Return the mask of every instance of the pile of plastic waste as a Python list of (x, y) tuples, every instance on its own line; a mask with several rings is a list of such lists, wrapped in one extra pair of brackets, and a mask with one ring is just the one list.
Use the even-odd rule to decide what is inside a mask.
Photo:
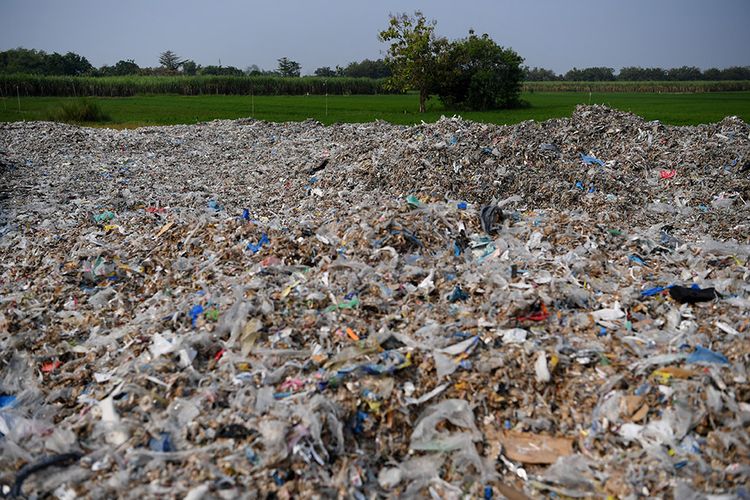
[(5, 496), (232, 498), (252, 492), (263, 497), (485, 497), (748, 498), (750, 402), (748, 379), (750, 319), (750, 126), (736, 118), (697, 127), (671, 127), (599, 106), (579, 107), (571, 118), (506, 126), (476, 124), (456, 118), (410, 127), (376, 123), (323, 126), (314, 122), (278, 124), (246, 120), (116, 131), (37, 122), (0, 124), (0, 491)]

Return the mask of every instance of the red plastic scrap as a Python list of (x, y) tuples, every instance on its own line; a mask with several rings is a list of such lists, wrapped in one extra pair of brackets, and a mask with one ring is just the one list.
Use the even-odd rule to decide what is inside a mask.
[(54, 360), (56, 361), (50, 361), (43, 363), (41, 367), (41, 371), (44, 373), (50, 373), (58, 368), (63, 364), (58, 360)]
[(218, 362), (219, 360), (223, 355), (226, 351), (224, 348), (221, 348), (214, 356), (214, 360)]
[(520, 316), (516, 318), (519, 321), (543, 321), (547, 319), (550, 314), (544, 303), (541, 303), (540, 306), (539, 311), (533, 313), (528, 315)]
[(673, 169), (674, 170), (661, 170), (660, 173), (660, 178), (663, 179), (671, 179), (675, 177), (677, 173), (677, 171)]
[(156, 213), (166, 213), (166, 208), (160, 207), (148, 207), (145, 209), (147, 213), (155, 214)]
[(279, 265), (283, 262), (277, 257), (272, 255), (265, 258), (261, 261), (261, 266), (266, 267), (267, 267)]

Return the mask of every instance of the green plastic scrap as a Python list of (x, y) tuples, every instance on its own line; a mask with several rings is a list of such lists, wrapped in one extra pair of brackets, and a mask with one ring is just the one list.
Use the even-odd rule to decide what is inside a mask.
[(327, 307), (324, 311), (324, 313), (332, 312), (333, 311), (343, 309), (352, 309), (359, 306), (360, 302), (359, 298), (355, 296), (348, 301), (344, 301), (337, 304), (333, 304)]
[(219, 310), (216, 308), (209, 308), (211, 309), (206, 310), (205, 315), (206, 320), (215, 322), (218, 321), (219, 317)]
[(413, 206), (416, 207), (420, 207), (422, 204), (418, 198), (414, 195), (413, 194), (406, 197), (406, 200), (408, 204)]
[(611, 363), (607, 356), (600, 352), (599, 354), (600, 360), (600, 365), (605, 366), (611, 365)]
[(94, 217), (95, 222), (103, 222), (112, 220), (116, 217), (115, 216), (114, 212), (110, 211), (106, 211), (94, 216)]

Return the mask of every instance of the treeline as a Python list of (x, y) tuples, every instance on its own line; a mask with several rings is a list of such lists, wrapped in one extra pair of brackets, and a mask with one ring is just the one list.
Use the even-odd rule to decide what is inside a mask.
[(202, 95), (212, 94), (235, 95), (296, 95), (315, 94), (320, 95), (331, 94), (342, 95), (391, 93), (385, 87), (383, 79), (359, 78), (323, 78), (311, 76), (288, 78), (276, 76), (226, 76), (208, 75), (186, 76), (118, 76), (106, 77), (30, 75), (16, 74), (6, 75), (0, 74), (0, 97), (24, 97), (47, 96), (74, 97), (88, 96), (109, 97), (128, 97), (136, 95), (161, 94)]
[(95, 69), (86, 58), (72, 52), (62, 55), (58, 53), (48, 54), (42, 51), (31, 49), (18, 48), (0, 52), (0, 73), (10, 74), (19, 73), (49, 75), (62, 75), (77, 76), (90, 74)]
[(315, 76), (326, 77), (372, 78), (377, 79), (391, 77), (391, 70), (383, 59), (372, 60), (368, 59), (364, 59), (363, 61), (350, 63), (344, 67), (336, 66), (335, 70), (327, 66), (318, 68), (314, 72)]
[[(279, 59), (277, 68), (269, 70), (262, 69), (254, 64), (242, 69), (232, 66), (211, 65), (203, 66), (190, 59), (183, 59), (171, 51), (162, 52), (159, 57), (160, 67), (141, 67), (132, 59), (121, 60), (112, 65), (106, 65), (96, 68), (83, 56), (70, 52), (63, 55), (56, 53), (51, 54), (35, 49), (16, 48), (0, 52), (0, 74), (20, 74), (62, 76), (82, 76), (101, 77), (124, 76), (253, 76), (280, 77), (299, 77), (301, 72), (301, 64), (285, 57)], [(337, 66), (333, 69), (326, 67), (316, 68), (314, 76), (333, 78), (364, 78), (381, 79), (391, 76), (390, 70), (383, 59), (372, 60), (365, 59), (349, 63), (343, 67)]]
[(523, 91), (528, 92), (598, 92), (605, 93), (620, 92), (643, 93), (696, 93), (719, 92), (750, 91), (750, 80), (734, 80), (732, 81), (527, 81), (523, 83)]
[[(106, 65), (96, 68), (83, 56), (70, 52), (63, 54), (46, 52), (33, 49), (17, 48), (0, 52), (0, 74), (17, 74), (102, 77), (123, 76), (230, 76), (300, 77), (302, 65), (285, 57), (279, 59), (277, 68), (268, 70), (261, 68), (254, 64), (242, 69), (232, 66), (211, 65), (203, 66), (190, 59), (182, 59), (170, 51), (162, 52), (159, 59), (161, 65), (157, 67), (141, 67), (132, 59), (121, 60), (112, 65)], [(659, 68), (623, 67), (616, 74), (614, 68), (604, 67), (574, 68), (563, 74), (558, 74), (551, 70), (537, 67), (524, 67), (524, 80), (528, 82), (563, 81), (577, 82), (650, 81), (662, 82), (677, 81), (737, 81), (750, 80), (750, 66), (736, 66), (722, 69), (714, 68), (703, 70), (689, 65), (676, 68), (667, 69)], [(379, 79), (391, 77), (391, 70), (383, 59), (366, 59), (333, 68), (326, 66), (317, 68), (313, 75), (328, 78), (366, 78)]]
[(702, 81), (735, 81), (750, 80), (750, 66), (741, 67), (737, 66), (723, 69), (711, 68), (703, 71), (696, 67), (684, 66), (677, 68), (665, 69), (659, 68), (623, 67), (616, 75), (614, 69), (607, 67), (574, 68), (560, 76), (550, 69), (525, 67), (525, 80), (531, 82), (554, 81), (587, 82), (595, 81), (599, 82), (628, 81), (632, 82), (647, 81), (671, 82)]

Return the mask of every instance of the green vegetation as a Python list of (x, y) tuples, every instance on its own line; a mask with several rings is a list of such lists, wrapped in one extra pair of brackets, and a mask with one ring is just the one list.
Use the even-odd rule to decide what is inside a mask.
[(617, 75), (614, 68), (604, 67), (574, 68), (568, 71), (563, 75), (558, 75), (554, 71), (543, 68), (524, 68), (526, 81), (667, 81), (721, 81), (750, 80), (750, 66), (735, 66), (722, 69), (712, 68), (702, 71), (698, 67), (685, 66), (667, 69), (657, 67), (645, 68), (632, 66), (621, 68)]
[[(91, 77), (30, 75), (0, 75), (0, 98), (53, 96), (68, 97), (94, 96), (103, 97), (124, 97), (153, 94), (208, 95), (222, 94), (235, 95), (284, 95), (327, 94), (364, 95), (390, 93), (385, 87), (385, 79), (357, 78), (338, 77), (334, 78), (313, 77), (285, 78), (274, 76), (237, 76), (215, 75), (180, 76), (125, 76)], [(704, 81), (664, 82), (660, 81), (624, 82), (586, 82), (541, 81), (524, 83), (522, 89), (527, 92), (595, 92), (599, 93), (622, 92), (678, 92), (682, 93), (707, 92), (750, 91), (750, 81)]]
[(523, 60), (515, 51), (501, 47), (485, 34), (480, 37), (470, 31), (467, 38), (450, 42), (438, 58), (437, 78), (434, 87), (441, 101), (450, 108), (477, 110), (487, 110), (519, 107), (523, 75), (521, 64)]
[(277, 71), (281, 77), (292, 78), (300, 77), (301, 70), (301, 66), (298, 62), (290, 60), (286, 57), (281, 57), (283, 58), (278, 59), (278, 66)]
[(159, 61), (161, 66), (166, 70), (170, 72), (176, 73), (179, 69), (186, 61), (181, 59), (179, 56), (170, 50), (168, 50), (160, 54)]
[(437, 79), (438, 57), (447, 44), (447, 39), (436, 37), (434, 33), (436, 21), (428, 21), (421, 12), (416, 11), (413, 17), (404, 13), (399, 15), (391, 15), (388, 28), (380, 32), (378, 36), (379, 40), (390, 44), (385, 61), (392, 73), (386, 83), (387, 87), (402, 92), (413, 89), (419, 93), (419, 112), (424, 114), (429, 95), (434, 86)]
[(18, 48), (0, 52), (0, 73), (8, 74), (19, 73), (27, 73), (53, 75), (82, 75), (90, 73), (95, 70), (86, 58), (71, 52), (62, 55), (56, 52), (51, 54), (42, 51), (31, 49)]
[(590, 92), (609, 93), (613, 92), (676, 93), (727, 92), (738, 91), (750, 91), (750, 81), (533, 81), (526, 81), (523, 86), (523, 90), (529, 92)]
[[(243, 71), (233, 66), (202, 66), (191, 59), (183, 60), (170, 51), (160, 53), (160, 67), (139, 67), (132, 58), (121, 60), (114, 64), (94, 68), (85, 57), (71, 52), (62, 55), (57, 53), (48, 54), (44, 51), (19, 47), (0, 52), (0, 74), (70, 75), (87, 76), (119, 76), (130, 75), (153, 76), (185, 75), (262, 76), (281, 76), (278, 71), (261, 69), (255, 65), (251, 65)], [(750, 80), (750, 66), (734, 66), (721, 69), (711, 68), (702, 71), (700, 68), (688, 66), (669, 68), (631, 66), (621, 68), (616, 75), (614, 68), (605, 67), (573, 68), (562, 75), (548, 69), (523, 67), (524, 79), (529, 82), (544, 81), (574, 81), (578, 82), (597, 81), (667, 81), (674, 82), (700, 80), (705, 81), (727, 81)], [(314, 71), (315, 76), (334, 77), (365, 77), (378, 79), (391, 76), (390, 70), (382, 59), (374, 60), (365, 59), (360, 62), (351, 62), (345, 67), (336, 66), (335, 70), (326, 65)]]
[(524, 59), (511, 49), (500, 47), (486, 33), (479, 38), (471, 29), (467, 38), (450, 41), (446, 38), (434, 35), (436, 21), (428, 21), (420, 11), (416, 11), (412, 17), (406, 14), (391, 15), (388, 28), (378, 33), (379, 40), (390, 44), (385, 61), (392, 73), (386, 82), (386, 86), (402, 92), (416, 90), (419, 95), (419, 112), (424, 113), (430, 95), (438, 95), (443, 104), (451, 109), (486, 110), (519, 107), (521, 103), (519, 98), (524, 71), (520, 66)]
[(54, 108), (48, 111), (47, 119), (51, 121), (55, 121), (73, 123), (89, 123), (108, 122), (111, 118), (103, 112), (98, 104), (89, 99), (81, 99), (77, 100), (63, 102), (59, 108)]
[(212, 95), (220, 94), (237, 95), (269, 95), (344, 94), (375, 94), (388, 92), (383, 88), (384, 81), (365, 78), (322, 78), (314, 77), (288, 78), (269, 76), (174, 76), (170, 77), (146, 76), (80, 77), (28, 75), (0, 75), (0, 97), (13, 97), (18, 95), (22, 97), (45, 96), (75, 97), (82, 96), (115, 97), (126, 97), (149, 94)]
[[(191, 123), (216, 119), (232, 119), (248, 117), (272, 121), (300, 121), (311, 117), (327, 124), (338, 122), (366, 122), (378, 119), (400, 124), (411, 124), (439, 119), (441, 115), (451, 116), (457, 114), (472, 120), (491, 123), (509, 124), (531, 119), (539, 121), (570, 116), (576, 104), (602, 104), (638, 114), (648, 120), (658, 119), (665, 123), (682, 125), (715, 122), (729, 115), (737, 115), (750, 123), (750, 92), (681, 94), (633, 93), (590, 93), (563, 92), (557, 93), (535, 92), (522, 94), (522, 98), (532, 105), (528, 108), (479, 112), (458, 112), (445, 109), (437, 98), (428, 101), (426, 114), (416, 113), (417, 95), (321, 96), (192, 96), (165, 95), (124, 98), (91, 98), (111, 120), (103, 125), (120, 128), (134, 126)], [(51, 110), (67, 102), (76, 102), (71, 98), (43, 97), (21, 98), (19, 112), (17, 98), (0, 98), (0, 121), (46, 120)]]

